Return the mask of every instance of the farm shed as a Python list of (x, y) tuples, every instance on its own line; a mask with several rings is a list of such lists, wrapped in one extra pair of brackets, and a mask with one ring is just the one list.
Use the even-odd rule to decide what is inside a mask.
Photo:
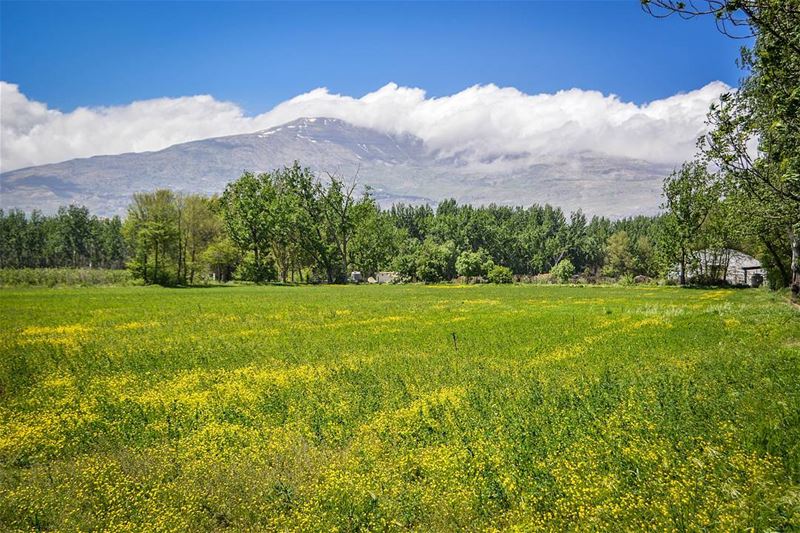
[[(693, 252), (687, 263), (687, 279), (700, 275), (715, 279), (724, 280), (733, 285), (749, 285), (755, 287), (761, 286), (767, 274), (759, 261), (753, 257), (740, 251), (726, 248), (727, 249), (707, 249)], [(669, 278), (678, 279), (680, 274), (680, 268), (677, 264), (670, 273)]]

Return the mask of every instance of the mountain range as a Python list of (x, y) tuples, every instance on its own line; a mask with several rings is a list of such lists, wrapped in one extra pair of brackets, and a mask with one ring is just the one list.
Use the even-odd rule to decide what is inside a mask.
[(443, 199), (453, 197), (461, 203), (523, 205), (550, 203), (569, 211), (580, 209), (587, 213), (618, 217), (656, 212), (659, 206), (661, 181), (673, 168), (668, 165), (592, 152), (535, 154), (511, 153), (478, 157), (467, 151), (447, 154), (428, 149), (422, 139), (406, 134), (396, 135), (356, 126), (340, 120), (320, 117), (299, 119), (283, 125), (254, 133), (213, 138), (178, 144), (159, 151), (98, 156), (14, 170), (0, 174), (0, 206), (28, 211), (35, 209), (48, 213), (70, 203), (85, 205), (94, 213), (104, 215), (123, 214), (133, 193), (168, 188), (178, 191), (208, 194), (219, 193), (245, 170), (256, 172), (266, 171), (298, 161), (323, 177), (328, 173), (372, 187), (374, 198), (384, 206), (397, 202), (434, 204)]

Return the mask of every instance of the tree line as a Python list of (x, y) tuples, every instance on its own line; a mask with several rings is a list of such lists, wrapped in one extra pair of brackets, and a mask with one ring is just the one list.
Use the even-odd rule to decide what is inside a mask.
[[(640, 217), (615, 221), (595, 216), (590, 221), (580, 211), (566, 216), (560, 209), (547, 205), (524, 208), (493, 205), (477, 207), (459, 204), (452, 199), (441, 202), (435, 207), (398, 204), (382, 211), (367, 189), (357, 196), (355, 186), (333, 176), (321, 181), (296, 162), (293, 166), (257, 175), (247, 173), (227, 187), (220, 200), (222, 217), (231, 239), (242, 252), (254, 278), (267, 278), (270, 268), (275, 268), (280, 279), (285, 281), (296, 273), (302, 281), (303, 271), (330, 283), (344, 281), (351, 270), (356, 270), (368, 275), (381, 270), (391, 270), (410, 280), (430, 282), (447, 280), (460, 276), (487, 276), (494, 267), (502, 267), (517, 275), (535, 275), (547, 273), (562, 261), (570, 261), (573, 271), (598, 275), (608, 263), (607, 275), (639, 274), (656, 277), (665, 267), (667, 258), (658, 255), (656, 243), (660, 217)], [(616, 233), (621, 244), (607, 254), (606, 246), (608, 238)], [(622, 262), (613, 254), (625, 253)]]
[[(27, 217), (18, 210), (0, 214), (0, 234), (5, 245), (0, 251), (0, 260), (5, 267), (70, 266), (126, 267), (147, 284), (189, 285), (210, 279), (229, 280), (342, 283), (356, 270), (366, 277), (387, 269), (410, 281), (439, 282), (462, 276), (504, 282), (515, 276), (554, 278), (563, 282), (578, 274), (588, 281), (597, 278), (665, 277), (677, 262), (685, 265), (695, 260), (696, 249), (732, 247), (746, 249), (753, 245), (728, 223), (728, 211), (707, 199), (703, 205), (696, 190), (683, 194), (689, 174), (705, 184), (705, 169), (688, 165), (666, 180), (666, 214), (612, 220), (596, 216), (589, 219), (580, 211), (569, 214), (548, 204), (526, 207), (461, 205), (449, 198), (435, 206), (397, 204), (382, 210), (367, 187), (358, 191), (355, 184), (331, 175), (321, 178), (298, 164), (261, 174), (246, 173), (228, 185), (221, 196), (204, 197), (162, 190), (134, 195), (125, 220), (93, 218), (84, 207), (66, 207), (50, 218), (35, 212)], [(684, 216), (683, 200), (691, 202), (693, 220)], [(708, 207), (700, 214), (700, 204)]]
[(29, 216), (18, 210), (5, 212), (0, 208), (0, 268), (82, 267), (123, 268), (127, 257), (127, 246), (122, 234), (122, 223), (119, 217), (101, 218), (91, 215), (86, 207), (70, 206), (60, 208), (55, 215), (46, 216), (37, 211), (32, 212)]

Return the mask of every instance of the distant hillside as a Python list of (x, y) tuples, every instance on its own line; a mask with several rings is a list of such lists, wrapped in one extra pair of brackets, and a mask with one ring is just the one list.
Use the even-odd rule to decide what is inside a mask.
[(467, 154), (443, 155), (428, 151), (421, 140), (409, 135), (390, 135), (330, 118), (306, 118), (256, 133), (214, 138), (175, 145), (160, 151), (94, 157), (20, 169), (0, 174), (0, 204), (4, 208), (38, 209), (47, 212), (69, 203), (85, 204), (94, 212), (107, 215), (123, 213), (133, 193), (161, 188), (209, 194), (221, 192), (227, 183), (240, 175), (243, 170), (266, 171), (298, 160), (316, 171), (336, 173), (345, 178), (357, 176), (359, 183), (372, 186), (376, 197), (384, 206), (394, 202), (433, 203), (452, 196), (461, 202), (523, 205), (548, 202), (571, 211), (580, 208), (591, 214), (602, 214), (615, 217), (657, 211), (661, 181), (671, 168), (664, 165), (585, 152), (561, 156), (534, 157), (530, 154), (505, 154), (475, 162)]

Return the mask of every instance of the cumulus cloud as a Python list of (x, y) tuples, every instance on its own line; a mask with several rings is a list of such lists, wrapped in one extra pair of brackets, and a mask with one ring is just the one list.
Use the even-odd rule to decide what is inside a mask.
[(3, 171), (95, 155), (158, 150), (180, 142), (261, 130), (303, 117), (330, 117), (389, 133), (417, 135), (427, 146), (444, 154), (471, 154), (476, 157), (529, 153), (535, 157), (555, 153), (586, 151), (674, 164), (692, 156), (696, 139), (705, 129), (705, 116), (710, 104), (731, 88), (717, 81), (693, 91), (642, 104), (621, 101), (617, 96), (577, 89), (548, 94), (529, 95), (518, 90), (488, 85), (471, 87), (450, 96), (429, 99), (423, 89), (402, 87), (392, 83), (359, 98), (335, 94), (322, 87), (285, 101), (259, 116), (247, 116), (235, 103), (219, 101), (208, 95), (138, 101), (123, 106), (80, 108), (65, 113), (25, 97), (17, 85), (0, 81), (0, 167)]

